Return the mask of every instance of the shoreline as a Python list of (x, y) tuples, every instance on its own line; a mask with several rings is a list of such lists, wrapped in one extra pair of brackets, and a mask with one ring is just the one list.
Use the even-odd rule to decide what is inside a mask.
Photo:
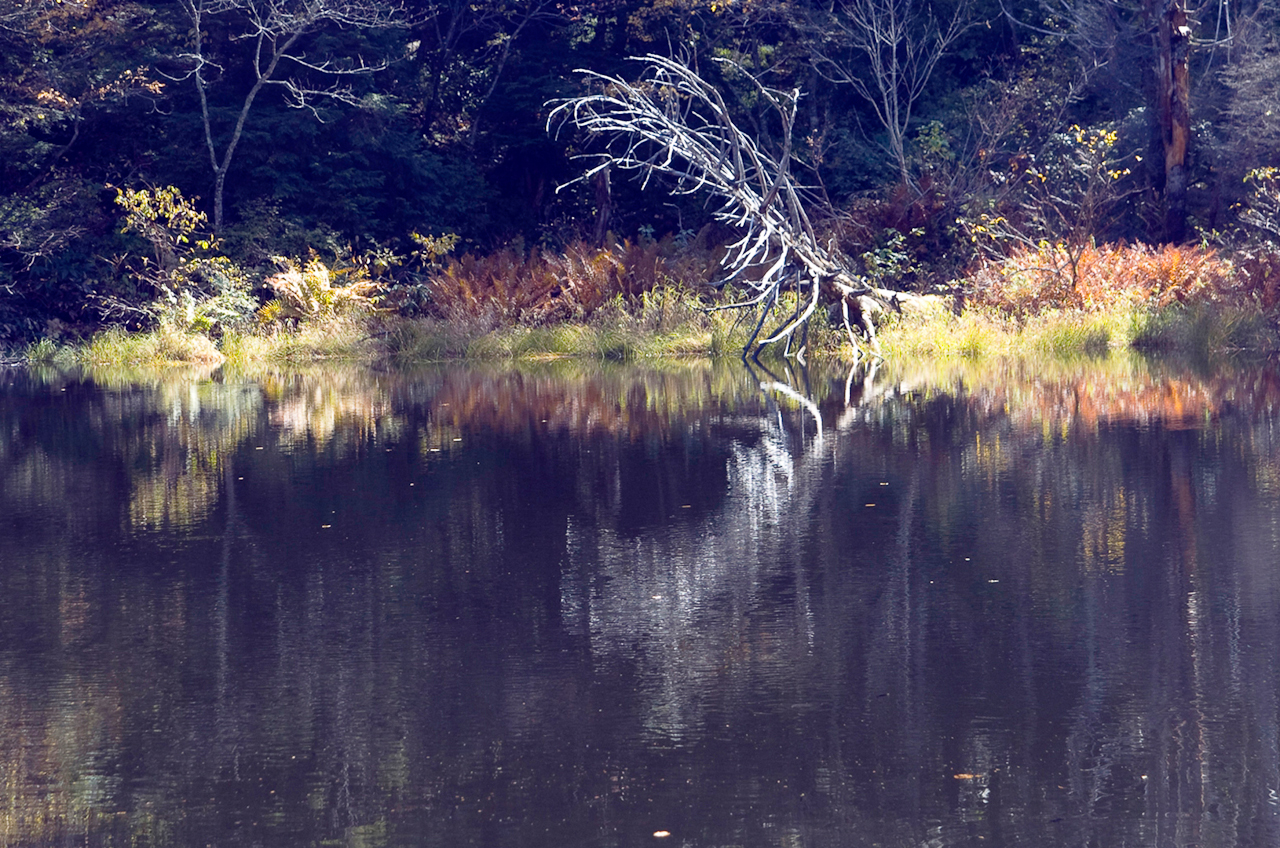
[[(333, 318), (265, 332), (225, 333), (215, 340), (205, 333), (168, 326), (146, 331), (103, 330), (85, 340), (60, 343), (45, 339), (28, 346), (25, 351), (0, 355), (0, 366), (31, 364), (153, 366), (349, 363), (375, 367), (454, 361), (500, 362), (581, 358), (624, 362), (668, 358), (741, 359), (747, 331), (720, 313), (689, 313), (669, 327), (648, 327), (633, 314), (606, 320), (486, 329), (469, 322), (370, 315)], [(1049, 310), (1018, 320), (989, 309), (971, 308), (957, 315), (947, 311), (893, 317), (878, 330), (883, 359), (979, 360), (995, 357), (1097, 357), (1117, 349), (1182, 356), (1271, 355), (1280, 352), (1280, 335), (1273, 320), (1259, 310), (1211, 304), (1192, 306), (1177, 304), (1158, 308), (1135, 307), (1092, 311), (1071, 309)], [(803, 355), (785, 357), (781, 344), (765, 350), (762, 361), (815, 360), (852, 362), (858, 359), (841, 327), (826, 323), (813, 328)]]

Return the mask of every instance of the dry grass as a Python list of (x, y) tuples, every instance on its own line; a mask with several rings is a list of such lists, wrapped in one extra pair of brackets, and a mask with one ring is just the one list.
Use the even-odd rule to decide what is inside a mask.
[(632, 300), (658, 288), (671, 286), (696, 287), (705, 285), (716, 267), (715, 259), (707, 251), (678, 249), (670, 239), (640, 243), (621, 241), (597, 248), (580, 242), (570, 246), (563, 255), (540, 249), (528, 253), (509, 247), (481, 257), (468, 254), (451, 261), (430, 282), (432, 310), (440, 319), (482, 321), (494, 327), (518, 325), (532, 327), (567, 321), (583, 321), (619, 297)]
[(890, 356), (975, 359), (1007, 355), (1095, 356), (1117, 348), (1155, 349), (1204, 355), (1239, 349), (1275, 350), (1278, 340), (1273, 320), (1280, 305), (1279, 259), (1252, 258), (1245, 267), (1204, 246), (1111, 245), (1086, 248), (1076, 256), (1075, 273), (1071, 273), (1071, 257), (1062, 246), (1043, 244), (1037, 249), (1019, 248), (1004, 260), (984, 262), (970, 278), (964, 313), (901, 321), (885, 330), (883, 342)]
[(1005, 260), (984, 262), (973, 275), (970, 299), (973, 304), (993, 308), (1018, 320), (1050, 310), (1068, 309), (1089, 312), (1132, 306), (1164, 308), (1174, 304), (1204, 303), (1239, 297), (1249, 288), (1247, 276), (1240, 274), (1232, 262), (1219, 256), (1212, 248), (1197, 246), (1108, 245), (1085, 248), (1074, 258), (1064, 246), (1044, 243), (1035, 249), (1018, 247)]

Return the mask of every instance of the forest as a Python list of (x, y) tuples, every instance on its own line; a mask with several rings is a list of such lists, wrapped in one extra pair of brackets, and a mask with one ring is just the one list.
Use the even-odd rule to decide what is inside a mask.
[[(0, 348), (79, 338), (106, 325), (143, 328), (174, 318), (209, 334), (308, 316), (305, 281), (321, 275), (325, 291), (410, 317), (454, 318), (469, 311), (534, 322), (588, 312), (610, 295), (633, 297), (662, 283), (713, 286), (733, 229), (719, 216), (720, 199), (621, 168), (598, 167), (605, 141), (571, 122), (548, 126), (558, 103), (612, 91), (645, 71), (633, 57), (668, 57), (708, 84), (735, 125), (790, 168), (815, 237), (852, 277), (873, 286), (999, 301), (1014, 312), (1049, 305), (1084, 305), (1149, 270), (1142, 296), (1167, 302), (1197, 295), (1249, 303), (1272, 321), (1280, 298), (1280, 99), (1280, 16), (1269, 0), (1189, 5), (1183, 0), (494, 0), (0, 0)], [(591, 298), (544, 278), (605, 264), (612, 268)], [(1007, 269), (1012, 260), (1039, 282), (1018, 292)]]

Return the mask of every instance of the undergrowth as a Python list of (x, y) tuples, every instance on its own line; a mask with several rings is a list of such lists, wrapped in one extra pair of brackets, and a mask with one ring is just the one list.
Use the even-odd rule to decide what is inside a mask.
[(1274, 310), (1280, 301), (1274, 280), (1269, 274), (1264, 280), (1239, 270), (1233, 261), (1222, 257), (1213, 248), (1201, 245), (1153, 247), (1141, 244), (1122, 244), (1085, 247), (1080, 253), (1074, 276), (1065, 272), (1064, 246), (1041, 243), (1037, 248), (1018, 247), (1004, 260), (983, 262), (971, 276), (969, 299), (974, 304), (992, 307), (1012, 317), (1021, 318), (1060, 308), (1092, 313), (1127, 306), (1161, 309), (1177, 304), (1250, 303), (1265, 311)]
[(1066, 273), (1062, 246), (1043, 243), (1034, 248), (1019, 246), (1004, 259), (984, 261), (966, 280), (964, 306), (960, 314), (940, 314), (893, 323), (882, 336), (885, 349), (890, 357), (978, 358), (1022, 353), (1058, 355), (1100, 355), (1117, 348), (1202, 354), (1234, 350), (1272, 350), (1277, 347), (1276, 318), (1280, 308), (1280, 261), (1252, 255), (1237, 263), (1207, 246), (1104, 245), (1086, 247), (1079, 255), (1074, 275)]
[[(39, 341), (25, 352), (28, 362), (165, 364), (227, 361), (233, 365), (253, 362), (323, 360), (412, 362), (460, 358), (491, 360), (576, 357), (623, 361), (657, 357), (740, 356), (754, 323), (746, 311), (710, 311), (712, 305), (739, 300), (742, 294), (709, 285), (714, 253), (700, 248), (681, 251), (672, 242), (615, 243), (599, 248), (576, 244), (563, 255), (512, 248), (479, 258), (467, 255), (436, 268), (426, 318), (406, 318), (390, 310), (364, 276), (348, 275), (352, 282), (336, 286), (322, 264), (291, 265), (271, 279), (279, 307), (251, 330), (222, 330), (215, 345), (209, 334), (167, 323), (150, 332), (105, 331), (80, 344)], [(1064, 274), (1060, 248), (1046, 243), (979, 264), (963, 284), (964, 297), (954, 306), (889, 315), (880, 333), (883, 352), (888, 358), (978, 359), (995, 356), (1099, 356), (1117, 348), (1198, 353), (1277, 349), (1276, 317), (1280, 310), (1280, 258), (1264, 251), (1225, 258), (1210, 248), (1108, 245), (1083, 249), (1072, 275)], [(818, 311), (805, 334), (793, 339), (789, 353), (847, 358), (851, 348), (839, 322)], [(779, 326), (796, 307), (794, 292), (784, 292), (764, 329)], [(772, 359), (789, 351), (779, 343), (765, 352)]]
[(719, 262), (714, 252), (693, 247), (683, 249), (670, 239), (612, 242), (600, 248), (580, 242), (570, 245), (563, 254), (542, 249), (525, 252), (521, 247), (508, 247), (480, 257), (469, 253), (450, 261), (430, 279), (430, 311), (437, 318), (487, 323), (493, 328), (517, 326), (534, 327), (569, 321), (584, 321), (621, 298), (633, 300), (658, 290), (705, 288)]

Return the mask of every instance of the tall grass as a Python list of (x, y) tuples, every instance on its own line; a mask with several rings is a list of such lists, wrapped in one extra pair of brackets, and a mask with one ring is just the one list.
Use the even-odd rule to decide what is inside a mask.
[(1014, 354), (1045, 354), (1053, 356), (1099, 355), (1120, 347), (1204, 355), (1239, 349), (1276, 350), (1275, 316), (1280, 309), (1280, 291), (1268, 264), (1257, 262), (1244, 268), (1204, 246), (1107, 245), (1083, 250), (1074, 276), (1067, 273), (1061, 247), (1045, 243), (1036, 248), (1018, 247), (1006, 259), (981, 263), (967, 281), (966, 307), (960, 316), (937, 314), (897, 322), (886, 329), (882, 341), (890, 356), (976, 359)]
[(500, 329), (480, 336), (467, 348), (469, 358), (488, 359), (554, 357), (588, 357), (618, 361), (657, 357), (713, 355), (726, 352), (733, 340), (738, 342), (738, 353), (747, 339), (746, 332), (732, 327), (732, 319), (723, 313), (708, 313), (701, 298), (683, 287), (653, 288), (630, 300), (618, 295), (597, 307), (589, 319), (538, 326), (519, 326)]
[(263, 332), (240, 334), (227, 333), (221, 340), (221, 347), (228, 360), (235, 364), (258, 361), (289, 361), (293, 362), (317, 360), (357, 361), (378, 358), (381, 352), (381, 345), (375, 337), (378, 326), (360, 315), (349, 315), (304, 322), (293, 329), (274, 328)]
[(153, 331), (141, 333), (129, 333), (119, 328), (112, 328), (93, 336), (86, 345), (75, 349), (72, 358), (79, 363), (89, 365), (144, 365), (161, 366), (173, 364), (216, 363), (223, 360), (223, 355), (208, 337), (200, 333), (183, 331), (171, 326), (165, 325)]

